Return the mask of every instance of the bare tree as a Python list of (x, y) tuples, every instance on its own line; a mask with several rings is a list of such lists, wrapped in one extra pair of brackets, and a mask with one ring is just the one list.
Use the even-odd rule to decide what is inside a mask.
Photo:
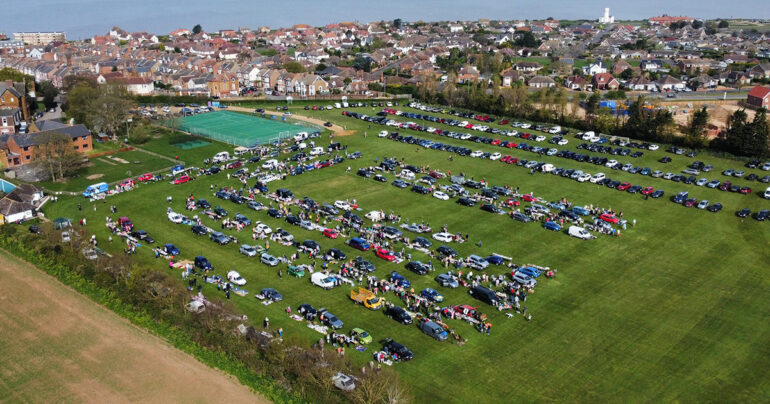
[(84, 157), (73, 149), (71, 137), (63, 134), (54, 132), (54, 133), (38, 135), (39, 143), (35, 148), (35, 160), (37, 164), (48, 172), (52, 181), (63, 178), (75, 172), (82, 164)]

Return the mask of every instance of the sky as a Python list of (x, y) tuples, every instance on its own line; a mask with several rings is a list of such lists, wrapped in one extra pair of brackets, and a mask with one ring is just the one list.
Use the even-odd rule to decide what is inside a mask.
[(17, 31), (65, 31), (69, 39), (81, 39), (106, 34), (112, 26), (118, 26), (130, 32), (145, 31), (164, 35), (177, 28), (189, 28), (200, 23), (207, 32), (229, 28), (269, 26), (276, 29), (302, 23), (318, 26), (341, 21), (367, 22), (400, 18), (405, 21), (474, 20), (479, 18), (502, 19), (540, 19), (551, 17), (558, 19), (597, 19), (608, 5), (616, 19), (643, 19), (659, 15), (686, 15), (699, 18), (759, 18), (770, 19), (770, 0), (743, 0), (737, 9), (732, 1), (718, 0), (620, 0), (545, 0), (533, 1), (511, 0), (353, 0), (290, 0), (286, 2), (258, 0), (64, 0), (1, 0), (4, 6), (4, 18), (0, 30), (10, 34)]

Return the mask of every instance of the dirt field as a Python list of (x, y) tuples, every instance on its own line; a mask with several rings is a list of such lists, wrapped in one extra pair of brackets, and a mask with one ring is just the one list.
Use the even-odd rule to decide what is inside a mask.
[(147, 333), (106, 309), (96, 304), (39, 270), (0, 250), (0, 355), (0, 402), (253, 402), (269, 402), (225, 374), (204, 365), (191, 356), (176, 349), (160, 339)]

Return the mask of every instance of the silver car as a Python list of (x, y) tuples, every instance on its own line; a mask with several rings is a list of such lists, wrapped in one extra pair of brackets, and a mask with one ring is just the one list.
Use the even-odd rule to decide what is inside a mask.
[(272, 267), (276, 266), (280, 263), (279, 262), (277, 258), (267, 253), (263, 253), (261, 256), (260, 261), (265, 264)]
[(706, 178), (701, 178), (695, 182), (695, 185), (699, 186), (703, 186), (707, 184), (708, 183), (708, 179)]
[(257, 249), (253, 246), (244, 244), (240, 246), (239, 252), (249, 257), (255, 257), (257, 254)]
[(513, 280), (522, 285), (526, 287), (533, 288), (537, 285), (537, 281), (533, 278), (532, 277), (521, 272), (516, 272), (513, 277)]

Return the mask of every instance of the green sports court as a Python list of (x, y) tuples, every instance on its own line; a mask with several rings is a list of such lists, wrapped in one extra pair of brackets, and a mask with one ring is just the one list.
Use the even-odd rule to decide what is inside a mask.
[(286, 121), (277, 116), (273, 119), (257, 117), (230, 111), (215, 111), (181, 118), (179, 129), (193, 134), (244, 147), (249, 147), (260, 144), (264, 144), (302, 132), (317, 131), (309, 125), (304, 126)]

